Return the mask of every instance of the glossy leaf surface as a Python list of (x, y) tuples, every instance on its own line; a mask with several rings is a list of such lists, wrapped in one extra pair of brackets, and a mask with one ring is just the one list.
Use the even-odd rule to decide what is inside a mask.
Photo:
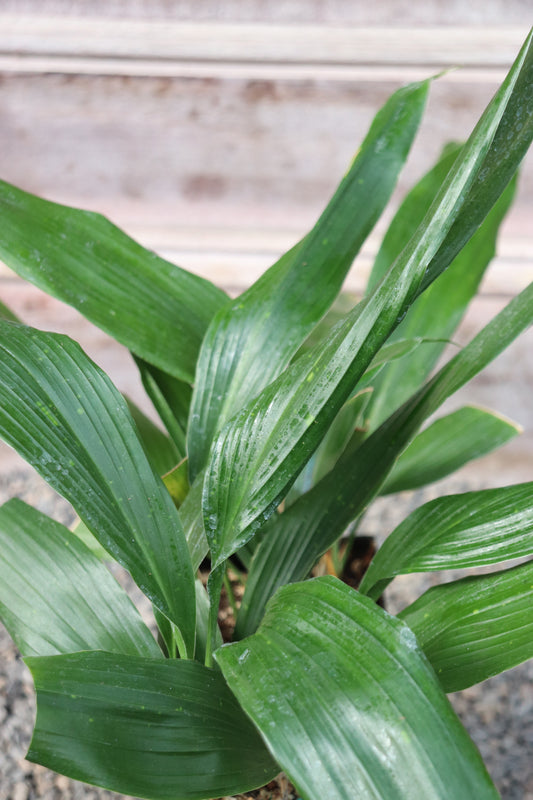
[(243, 641), (219, 649), (215, 656), (229, 685), (262, 734), (276, 758), (306, 800), (362, 800), (478, 798), (498, 798), (478, 752), (461, 725), (409, 627), (334, 578), (325, 577), (281, 589), (273, 599), (258, 633)]
[(98, 652), (27, 659), (37, 690), (37, 721), (27, 758), (76, 779), (96, 784), (125, 794), (157, 800), (199, 800), (240, 792), (266, 783), (279, 771), (252, 724), (241, 709), (219, 672), (207, 669), (197, 662), (180, 660), (158, 661)]
[(22, 655), (52, 655), (83, 650), (105, 650), (135, 656), (163, 657), (156, 642), (128, 597), (106, 568), (68, 529), (17, 499), (13, 499), (0, 508), (0, 615)]
[(194, 646), (195, 599), (194, 579), (185, 538), (177, 512), (168, 493), (148, 462), (125, 402), (106, 375), (85, 355), (79, 346), (66, 337), (4, 322), (0, 326), (0, 435), (36, 469), (48, 483), (68, 500), (102, 546), (124, 566), (147, 596), (178, 625), (191, 653)]
[(377, 115), (347, 174), (312, 231), (258, 280), (253, 286), (217, 315), (210, 327), (201, 351), (191, 413), (188, 449), (193, 479), (205, 465), (213, 437), (235, 413), (280, 374), (312, 329), (333, 302), (356, 255), (389, 199), (418, 127), (430, 84), (426, 81), (402, 88), (393, 95)]
[(387, 494), (416, 488), (441, 479), (455, 471), (470, 461), (485, 455), (508, 441), (520, 432), (519, 427), (498, 415), (480, 408), (465, 406), (437, 420), (415, 438), (406, 450), (401, 455), (380, 493)]
[[(530, 36), (506, 80), (462, 149), (426, 217), (387, 275), (374, 291), (336, 326), (323, 345), (309, 351), (272, 383), (222, 430), (213, 444), (204, 489), (204, 526), (215, 564), (220, 563), (247, 541), (281, 501), (374, 356), (403, 317), (418, 294), (425, 275), (452, 226), (458, 218), (504, 117), (518, 79), (533, 61)], [(449, 264), (441, 259), (439, 263), (442, 272)]]
[(473, 576), (432, 588), (399, 615), (414, 631), (420, 644), (433, 666), (446, 692), (458, 691), (513, 667), (533, 657), (533, 562), (489, 575)]
[(137, 354), (177, 378), (192, 381), (200, 343), (213, 315), (228, 301), (226, 295), (207, 281), (163, 260), (140, 245), (101, 215), (64, 206), (41, 199), (0, 180), (0, 257), (15, 272), (51, 295), (75, 307), (92, 322)]
[(421, 389), (358, 447), (341, 458), (334, 469), (316, 486), (275, 519), (254, 557), (237, 624), (237, 634), (242, 637), (254, 631), (262, 616), (266, 602), (277, 587), (306, 577), (316, 561), (342, 534), (348, 525), (362, 514), (379, 490), (399, 455), (413, 438), (422, 424), (445, 400), (477, 374), (522, 332), (533, 323), (533, 283), (505, 307), (465, 348), (453, 358)]
[(406, 573), (488, 565), (533, 554), (533, 482), (518, 485), (442, 497), (421, 506), (406, 518), (387, 538), (372, 561), (361, 583), (360, 590), (374, 597), (394, 575)]
[[(419, 348), (400, 362), (393, 362), (386, 366), (374, 383), (374, 393), (370, 415), (372, 428), (376, 427), (408, 398), (424, 381), (436, 364), (444, 349), (446, 341), (452, 338), (470, 302), (475, 295), (485, 272), (495, 254), (498, 231), (512, 201), (516, 188), (516, 179), (505, 190), (480, 227), (460, 252), (446, 271), (418, 298), (393, 334), (391, 340), (418, 337), (435, 340)], [(452, 150), (414, 190), (415, 200), (408, 196), (405, 202), (407, 208), (401, 208), (392, 224), (394, 246), (402, 248), (406, 244), (417, 221), (423, 217), (447, 171), (457, 156), (457, 150)], [(392, 255), (386, 235), (384, 242), (386, 258)], [(376, 265), (380, 269), (381, 260), (379, 253)]]

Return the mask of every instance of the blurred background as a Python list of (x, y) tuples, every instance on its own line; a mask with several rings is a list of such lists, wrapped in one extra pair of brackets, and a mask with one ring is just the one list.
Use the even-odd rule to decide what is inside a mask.
[[(389, 210), (370, 237), (347, 280), (347, 289), (361, 291), (383, 232), (401, 196), (432, 165), (446, 141), (466, 138), (509, 68), (532, 23), (531, 0), (375, 0), (371, 2), (335, 0), (0, 0), (0, 178), (50, 199), (104, 213), (147, 247), (235, 293), (249, 285), (312, 225), (344, 173), (378, 108), (399, 85), (447, 71), (433, 83), (425, 118)], [(533, 799), (533, 700), (530, 689), (533, 671), (530, 666), (461, 694), (456, 705), (489, 764), (504, 799)], [(531, 330), (453, 401), (453, 407), (468, 402), (495, 408), (522, 425), (525, 433), (498, 452), (464, 469), (451, 491), (533, 479), (533, 336)], [(0, 770), (0, 800), (108, 797), (27, 764), (23, 758), (31, 729), (31, 711), (18, 723), (32, 702), (31, 683), (12, 648), (0, 640), (0, 658), (7, 666), (0, 679), (7, 712), (0, 705), (1, 748), (16, 754)], [(502, 232), (497, 257), (456, 338), (463, 344), (533, 278), (533, 156), (523, 166), (518, 196)], [(0, 263), (0, 296), (26, 323), (70, 334), (145, 410), (136, 370), (127, 352), (67, 307), (20, 280)], [(56, 504), (7, 448), (0, 448), (0, 486), (10, 496), (17, 492), (54, 515)], [(386, 512), (369, 523), (391, 529)]]

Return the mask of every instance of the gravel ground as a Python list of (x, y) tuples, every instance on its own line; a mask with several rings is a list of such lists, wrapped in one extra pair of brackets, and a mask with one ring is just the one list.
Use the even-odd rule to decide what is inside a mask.
[[(481, 684), (451, 696), (451, 702), (477, 745), (504, 800), (533, 800), (533, 660)], [(0, 800), (101, 800), (124, 797), (113, 793), (92, 788), (58, 775), (26, 761), (24, 757), (30, 740), (35, 712), (35, 701), (31, 677), (4, 629), (0, 625)], [(0, 503), (16, 495), (53, 517), (69, 525), (73, 517), (68, 505), (50, 490), (32, 473), (21, 470), (8, 479), (0, 477)], [(435, 491), (431, 489), (396, 498), (392, 501), (378, 501), (365, 522), (365, 532), (379, 537), (382, 531), (387, 532), (413, 508), (434, 496)], [(436, 580), (436, 576), (407, 576), (396, 581), (386, 597), (389, 610), (395, 611), (407, 604)], [(480, 487), (450, 483), (446, 488), (449, 492)]]

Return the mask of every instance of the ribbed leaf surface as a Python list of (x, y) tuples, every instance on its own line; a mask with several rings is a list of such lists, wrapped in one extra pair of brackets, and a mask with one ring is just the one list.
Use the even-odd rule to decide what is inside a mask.
[(379, 489), (401, 452), (413, 438), (422, 424), (451, 395), (478, 373), (521, 333), (533, 323), (533, 283), (505, 308), (460, 352), (443, 367), (429, 382), (386, 421), (354, 451), (347, 451), (334, 468), (324, 479), (283, 513), (276, 517), (262, 541), (253, 560), (237, 624), (237, 635), (243, 636), (254, 631), (262, 616), (266, 601), (278, 586), (305, 578), (320, 555), (338, 539), (349, 524), (362, 514)]
[[(413, 393), (432, 371), (444, 349), (446, 340), (451, 340), (470, 302), (475, 295), (485, 272), (495, 254), (498, 232), (513, 199), (517, 182), (514, 178), (471, 239), (457, 255), (446, 271), (418, 298), (392, 336), (391, 340), (418, 337), (435, 340), (419, 348), (400, 362), (393, 362), (385, 367), (374, 383), (374, 392), (370, 414), (371, 428), (375, 428)], [(408, 197), (406, 209), (399, 212), (401, 224), (406, 225), (402, 246), (408, 241), (413, 219), (406, 220), (403, 216), (414, 210), (414, 220), (421, 219), (438, 188), (434, 180), (418, 200), (427, 200), (417, 209), (413, 209)], [(455, 159), (453, 155), (443, 160), (447, 167)], [(442, 178), (441, 170), (437, 164), (437, 177)]]
[(0, 508), (0, 615), (22, 655), (51, 655), (92, 649), (157, 658), (163, 656), (153, 637), (128, 597), (106, 568), (68, 529), (15, 498)]
[(429, 85), (427, 81), (402, 88), (391, 97), (376, 117), (350, 169), (316, 225), (303, 241), (285, 255), (251, 287), (213, 320), (201, 350), (190, 420), (188, 449), (193, 479), (205, 465), (213, 437), (234, 414), (278, 375), (334, 300), (355, 256), (383, 210), (392, 192), (417, 130), (425, 103)]
[(83, 521), (106, 550), (128, 569), (139, 586), (179, 628), (189, 650), (193, 650), (195, 610), (194, 578), (185, 538), (177, 512), (168, 493), (148, 462), (125, 401), (104, 373), (68, 338), (0, 321), (0, 435), (32, 465), (52, 487), (69, 500)]
[(458, 691), (513, 667), (533, 657), (533, 562), (489, 575), (467, 577), (429, 590), (399, 615), (414, 631), (420, 644), (433, 666), (446, 692)]
[[(385, 278), (368, 298), (357, 306), (333, 331), (323, 344), (305, 354), (271, 384), (221, 431), (212, 447), (204, 492), (204, 522), (214, 564), (219, 564), (247, 541), (283, 498), (375, 354), (401, 319), (416, 296), (426, 272), (454, 222), (462, 218), (461, 210), (490, 149), (497, 131), (502, 124), (518, 78), (533, 62), (530, 37), (508, 77), (455, 162), (428, 215)], [(465, 217), (461, 225), (472, 234), (471, 220)], [(441, 260), (440, 265), (443, 270), (448, 264)]]
[(416, 488), (441, 479), (455, 471), (470, 461), (485, 455), (508, 441), (520, 432), (520, 428), (516, 425), (496, 414), (477, 407), (465, 406), (437, 420), (415, 438), (406, 450), (401, 455), (380, 493), (387, 494)]
[(486, 800), (498, 797), (477, 751), (453, 711), (410, 628), (334, 578), (325, 577), (286, 587), (276, 594), (257, 633), (243, 641), (218, 649), (215, 656), (232, 691), (255, 723), (276, 758), (306, 800), (393, 800), (475, 798)]
[(255, 729), (238, 704), (219, 672), (207, 669), (197, 662), (179, 660), (159, 661), (98, 652), (27, 659), (37, 690), (37, 720), (28, 758), (75, 779), (92, 783), (126, 794), (153, 800), (203, 800), (244, 791), (266, 783), (279, 771)]
[(500, 488), (441, 497), (418, 508), (410, 515), (388, 536), (371, 563), (361, 583), (360, 590), (374, 596), (382, 591), (384, 584), (398, 574), (488, 565), (533, 554), (533, 482)]
[(0, 258), (19, 275), (55, 297), (75, 307), (90, 320), (138, 355), (178, 378), (192, 382), (201, 341), (213, 315), (228, 301), (226, 295), (207, 281), (163, 260), (137, 243), (101, 215), (48, 202), (0, 180)]

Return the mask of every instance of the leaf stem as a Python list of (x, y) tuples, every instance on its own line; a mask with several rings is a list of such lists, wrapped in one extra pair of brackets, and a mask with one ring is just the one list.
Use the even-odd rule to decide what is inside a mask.
[(219, 606), (222, 587), (226, 571), (226, 560), (212, 570), (209, 576), (207, 587), (210, 605), (208, 619), (206, 649), (205, 654), (205, 666), (212, 668), (213, 662), (213, 653), (216, 647), (216, 636)]

